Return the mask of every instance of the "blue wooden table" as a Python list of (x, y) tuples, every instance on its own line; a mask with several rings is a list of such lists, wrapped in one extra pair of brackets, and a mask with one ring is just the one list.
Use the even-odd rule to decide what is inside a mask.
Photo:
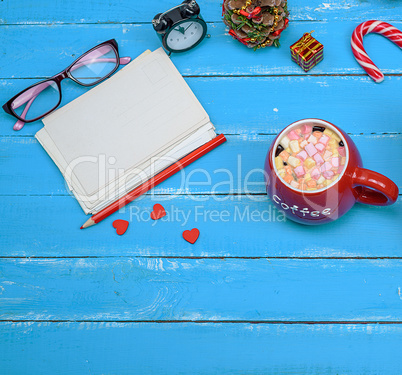
[[(33, 136), (43, 125), (39, 121), (14, 132), (12, 117), (0, 112), (0, 249), (0, 375), (21, 374), (401, 374), (402, 300), (401, 198), (395, 205), (386, 208), (358, 205), (336, 222), (320, 227), (306, 227), (284, 220), (265, 195), (261, 170), (268, 147), (276, 133), (295, 120), (311, 117), (326, 119), (347, 131), (359, 148), (366, 167), (386, 175), (402, 187), (401, 50), (382, 36), (370, 35), (364, 39), (365, 49), (386, 75), (384, 82), (376, 85), (353, 59), (349, 42), (353, 29), (362, 21), (380, 18), (402, 29), (402, 5), (400, 1), (372, 0), (313, 1), (289, 0), (290, 26), (282, 35), (280, 49), (270, 48), (253, 52), (229, 37), (221, 20), (221, 7), (217, 0), (199, 0), (212, 37), (192, 51), (171, 58), (208, 113), (219, 132), (226, 134), (228, 142), (187, 168), (184, 175), (171, 178), (113, 217), (130, 220), (129, 231), (122, 237), (115, 235), (111, 218), (85, 231), (78, 230), (86, 218), (75, 200), (68, 193), (62, 175)], [(135, 57), (146, 49), (154, 50), (161, 45), (150, 23), (154, 15), (175, 5), (175, 1), (108, 1), (1, 0), (0, 5), (0, 104), (27, 86), (68, 66), (77, 56), (98, 43), (115, 37), (122, 55)], [(290, 60), (289, 46), (310, 30), (325, 47), (325, 60), (307, 74)], [(72, 82), (63, 81), (63, 105), (88, 91)], [(151, 222), (147, 219), (154, 203), (162, 203), (171, 215), (170, 221)], [(201, 236), (193, 246), (181, 239), (182, 231), (197, 226)], [(189, 217), (173, 217), (176, 209)]]

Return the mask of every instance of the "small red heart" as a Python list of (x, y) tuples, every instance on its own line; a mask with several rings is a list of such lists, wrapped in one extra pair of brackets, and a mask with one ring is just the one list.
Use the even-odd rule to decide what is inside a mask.
[(183, 234), (183, 238), (187, 241), (192, 244), (194, 244), (198, 238), (200, 233), (198, 229), (197, 228), (193, 228), (191, 231), (189, 230), (184, 231)]
[(113, 226), (116, 230), (116, 233), (119, 235), (123, 235), (126, 231), (129, 225), (129, 222), (125, 220), (122, 220), (118, 219), (120, 220), (116, 220), (113, 222)]
[(165, 216), (166, 216), (166, 212), (163, 206), (159, 204), (155, 204), (153, 207), (153, 211), (151, 213), (151, 217), (153, 220), (157, 220)]

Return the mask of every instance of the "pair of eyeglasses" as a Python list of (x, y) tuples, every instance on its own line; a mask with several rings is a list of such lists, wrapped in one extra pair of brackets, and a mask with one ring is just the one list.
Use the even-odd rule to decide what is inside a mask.
[(61, 81), (68, 78), (83, 86), (93, 86), (112, 75), (117, 70), (120, 65), (124, 65), (130, 63), (131, 57), (119, 57), (117, 41), (113, 39), (102, 43), (93, 48), (82, 55), (63, 71), (48, 79), (39, 82), (27, 88), (16, 95), (3, 105), (4, 111), (18, 119), (13, 128), (15, 130), (20, 130), (26, 123), (30, 123), (38, 120), (44, 117), (53, 111), (59, 106), (62, 99), (61, 88)]

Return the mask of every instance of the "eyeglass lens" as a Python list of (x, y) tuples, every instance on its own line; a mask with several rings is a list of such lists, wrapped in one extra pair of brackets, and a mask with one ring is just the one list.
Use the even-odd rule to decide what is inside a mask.
[(70, 68), (70, 73), (72, 77), (81, 83), (88, 85), (93, 84), (103, 79), (113, 71), (118, 66), (118, 57), (113, 47), (109, 45), (103, 45), (83, 56)]
[(20, 95), (12, 102), (11, 107), (15, 114), (28, 121), (38, 118), (57, 107), (60, 100), (60, 92), (57, 84), (53, 81), (49, 80), (41, 83), (24, 92)]

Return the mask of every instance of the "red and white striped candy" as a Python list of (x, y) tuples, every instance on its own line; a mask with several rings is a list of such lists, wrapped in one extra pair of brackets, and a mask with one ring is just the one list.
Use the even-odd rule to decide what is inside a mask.
[(402, 48), (402, 32), (390, 24), (382, 21), (371, 20), (362, 23), (355, 29), (352, 35), (351, 42), (352, 50), (355, 57), (358, 62), (368, 74), (377, 84), (384, 80), (384, 75), (368, 56), (363, 46), (363, 36), (369, 33), (376, 33), (381, 34), (393, 42), (401, 48)]

